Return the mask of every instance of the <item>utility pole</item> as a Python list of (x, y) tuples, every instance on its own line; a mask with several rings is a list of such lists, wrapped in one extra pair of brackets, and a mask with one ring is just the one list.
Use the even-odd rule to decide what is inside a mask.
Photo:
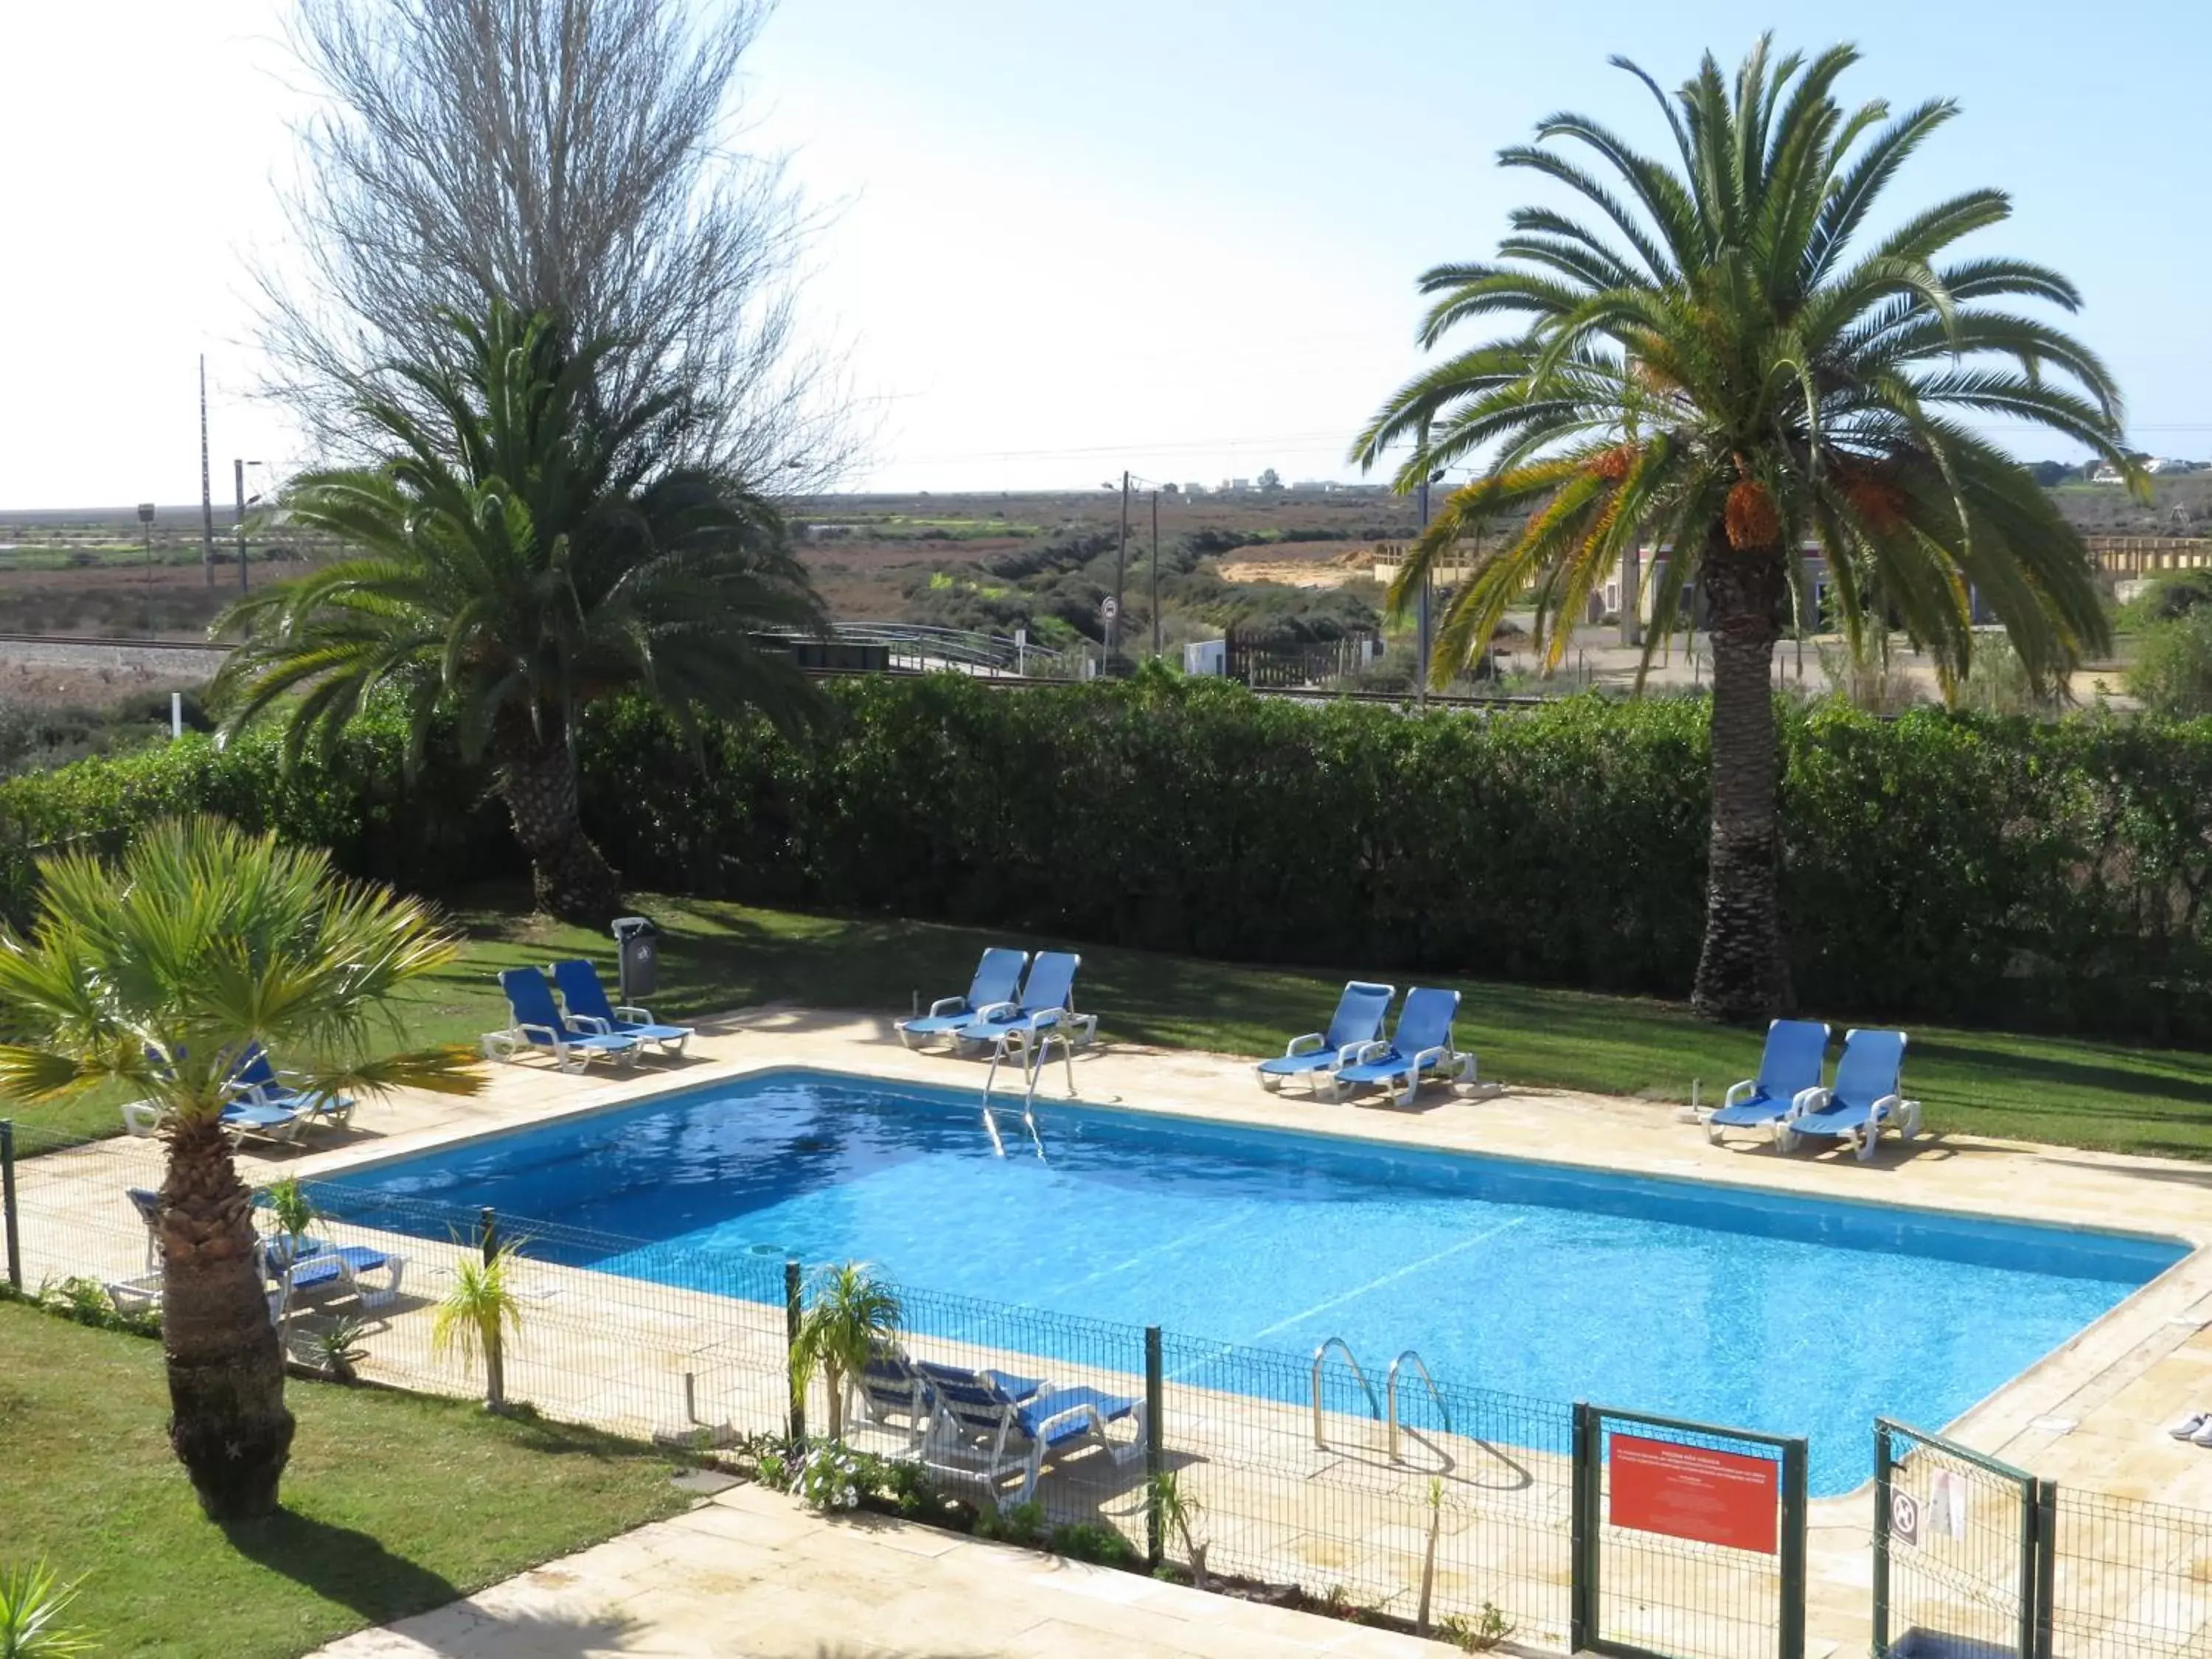
[(244, 518), (246, 501), (243, 481), (245, 460), (234, 459), (234, 478), (236, 505), (236, 550), (239, 567), (240, 592), (242, 596), (249, 592), (247, 568), (246, 530)]
[(204, 583), (211, 589), (214, 584), (213, 564), (213, 534), (210, 466), (207, 401), (204, 354), (199, 357), (199, 403), (202, 470)]
[(1109, 653), (1118, 649), (1119, 618), (1124, 594), (1127, 543), (1128, 537), (1128, 514), (1130, 484), (1130, 473), (1125, 469), (1121, 476), (1121, 515), (1115, 589), (1115, 617), (1109, 643)]
[(1152, 654), (1156, 659), (1163, 653), (1163, 638), (1160, 597), (1159, 490), (1155, 485), (1152, 491)]

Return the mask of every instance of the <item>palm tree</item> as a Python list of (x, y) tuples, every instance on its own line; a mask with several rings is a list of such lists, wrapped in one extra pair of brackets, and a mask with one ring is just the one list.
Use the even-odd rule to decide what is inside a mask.
[(862, 1374), (876, 1346), (896, 1334), (903, 1316), (898, 1292), (863, 1263), (849, 1262), (824, 1268), (817, 1276), (791, 1352), (793, 1391), (801, 1390), (817, 1369), (823, 1372), (828, 1394), (828, 1435), (832, 1441), (842, 1437), (845, 1380)]
[[(1588, 117), (1558, 114), (1499, 158), (1583, 199), (1584, 216), (1540, 206), (1519, 210), (1492, 262), (1439, 266), (1424, 275), (1425, 345), (1474, 319), (1515, 316), (1520, 323), (1419, 374), (1392, 397), (1355, 442), (1353, 458), (1370, 468), (1401, 438), (1414, 445), (1396, 477), (1401, 489), (1481, 451), (1482, 471), (1448, 499), (1394, 584), (1391, 603), (1403, 611), (1443, 560), (1472, 565), (1444, 608), (1433, 667), (1440, 684), (1480, 652), (1509, 607), (1531, 593), (1554, 666), (1590, 594), (1649, 541), (1668, 556), (1654, 594), (1654, 639), (1701, 592), (1713, 650), (1707, 928), (1692, 1000), (1709, 1018), (1764, 1018), (1790, 1000), (1778, 905), (1777, 739), (1768, 677), (1802, 548), (1819, 547), (1853, 649), (1893, 617), (1932, 655), (1948, 692), (1969, 667), (1974, 593), (1996, 611), (2033, 684), (2046, 687), (2107, 635), (2082, 543), (2029, 475), (1969, 423), (1996, 419), (2044, 427), (2124, 467), (2118, 392), (2094, 355), (2047, 322), (1987, 302), (2017, 298), (2076, 309), (2080, 296), (2058, 272), (2014, 258), (1951, 257), (1956, 242), (2009, 216), (2003, 193), (1978, 189), (1904, 216), (1863, 252), (1850, 252), (1895, 174), (1956, 109), (1939, 100), (1893, 118), (1879, 100), (1846, 111), (1832, 90), (1858, 54), (1847, 46), (1771, 64), (1762, 39), (1729, 85), (1711, 54), (1670, 103), (1650, 76), (1621, 59), (1661, 105), (1680, 164), (1651, 158)], [(1500, 519), (1515, 521), (1504, 535), (1475, 534)]]
[(430, 1337), (431, 1352), (439, 1358), (458, 1350), (466, 1362), (481, 1361), (484, 1369), (487, 1411), (498, 1414), (505, 1409), (504, 1362), (507, 1334), (520, 1333), (524, 1313), (512, 1279), (512, 1265), (519, 1255), (519, 1245), (509, 1243), (497, 1247), (488, 1257), (463, 1256), (454, 1264), (453, 1285), (436, 1310)]
[(0, 1095), (36, 1106), (119, 1079), (162, 1110), (167, 1161), (157, 1210), (173, 1443), (209, 1516), (226, 1522), (271, 1511), (294, 1430), (283, 1398), (283, 1356), (264, 1296), (252, 1205), (219, 1121), (234, 1070), (252, 1043), (279, 1048), (301, 1069), (306, 1091), (380, 1093), (402, 1085), (465, 1095), (480, 1086), (465, 1048), (441, 1048), (391, 1055), (383, 1039), (400, 1036), (394, 994), (453, 960), (457, 946), (420, 902), (334, 877), (325, 854), (248, 836), (221, 820), (201, 818), (154, 826), (113, 866), (77, 853), (46, 862), (31, 939), (0, 933), (0, 1006), (21, 1040), (0, 1044)]
[(696, 733), (696, 717), (758, 708), (787, 726), (811, 707), (791, 655), (757, 643), (763, 630), (816, 630), (823, 615), (774, 507), (757, 494), (713, 475), (657, 465), (684, 415), (664, 398), (611, 422), (593, 408), (592, 371), (614, 343), (597, 340), (571, 352), (556, 322), (495, 304), (484, 325), (453, 319), (466, 364), (460, 371), (405, 365), (394, 371), (443, 416), (434, 426), (394, 403), (367, 399), (359, 412), (395, 449), (380, 467), (306, 474), (288, 489), (277, 517), (331, 535), (358, 555), (237, 604), (215, 626), (245, 636), (216, 680), (228, 734), (283, 704), (294, 752), (316, 736), (327, 743), (380, 687), (394, 686), (411, 710), (416, 757), (439, 715), (449, 715), (471, 759), (489, 752), (516, 835), (532, 861), (538, 903), (562, 918), (602, 925), (621, 904), (617, 878), (582, 830), (572, 744), (579, 711), (595, 700), (635, 690), (654, 697)]

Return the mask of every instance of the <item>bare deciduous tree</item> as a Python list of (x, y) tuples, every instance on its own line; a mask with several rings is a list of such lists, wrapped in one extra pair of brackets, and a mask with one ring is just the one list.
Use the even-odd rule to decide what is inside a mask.
[(481, 319), (494, 299), (560, 318), (579, 339), (611, 335), (622, 343), (602, 362), (597, 399), (617, 417), (657, 397), (673, 397), (673, 412), (651, 435), (669, 465), (704, 466), (776, 494), (820, 486), (843, 467), (854, 449), (839, 362), (800, 340), (793, 302), (799, 252), (809, 220), (780, 160), (740, 154), (729, 141), (739, 124), (738, 66), (767, 13), (766, 0), (730, 0), (707, 18), (687, 0), (302, 0), (293, 30), (293, 47), (328, 96), (301, 129), (303, 171), (289, 201), (299, 262), (260, 270), (270, 394), (290, 407), (329, 461), (360, 460), (362, 435), (348, 423), (366, 388), (408, 404), (420, 394), (387, 371), (395, 361), (455, 367), (441, 309)]

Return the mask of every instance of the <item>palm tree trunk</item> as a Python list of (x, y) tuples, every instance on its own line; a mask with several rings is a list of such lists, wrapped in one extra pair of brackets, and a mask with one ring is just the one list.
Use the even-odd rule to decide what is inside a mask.
[(512, 710), (501, 714), (496, 735), (497, 784), (519, 841), (532, 860), (534, 897), (538, 907), (562, 920), (601, 928), (622, 908), (621, 888), (617, 876), (582, 830), (574, 767), (565, 739), (556, 730), (533, 731), (526, 714)]
[(485, 1333), (483, 1344), (486, 1381), (486, 1409), (495, 1415), (505, 1412), (505, 1399), (502, 1334), (495, 1315), (494, 1321)]
[(1711, 817), (1706, 927), (1692, 997), (1692, 1007), (1705, 1018), (1755, 1024), (1785, 1012), (1792, 999), (1778, 907), (1778, 744), (1771, 672), (1786, 571), (1778, 550), (1736, 551), (1717, 534), (1704, 562), (1713, 668), (1711, 722)]
[(274, 1511), (295, 1424), (283, 1401), (283, 1350), (270, 1321), (261, 1274), (255, 1259), (250, 1194), (237, 1175), (228, 1146), (212, 1118), (179, 1121), (171, 1133), (168, 1164), (161, 1194), (162, 1326), (172, 1407), (171, 1442), (209, 1518), (225, 1522), (258, 1518)]

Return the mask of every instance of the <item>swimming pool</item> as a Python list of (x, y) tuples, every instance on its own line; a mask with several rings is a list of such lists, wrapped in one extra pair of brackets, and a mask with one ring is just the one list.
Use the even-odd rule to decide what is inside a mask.
[[(496, 1209), (514, 1230), (545, 1221), (536, 1252), (662, 1284), (710, 1285), (715, 1263), (793, 1254), (806, 1262), (861, 1257), (910, 1285), (1304, 1354), (1329, 1335), (1342, 1335), (1373, 1370), (1415, 1346), (1440, 1381), (1552, 1400), (1577, 1399), (1810, 1437), (1813, 1491), (1832, 1495), (1868, 1477), (1874, 1415), (1942, 1425), (2187, 1254), (2175, 1241), (1900, 1209), (1059, 1103), (1037, 1105), (1034, 1146), (1016, 1107), (998, 1111), (1003, 1158), (981, 1121), (976, 1091), (781, 1070), (442, 1148), (340, 1175), (318, 1192), (331, 1212), (442, 1238), (444, 1221), (412, 1226), (393, 1199)], [(569, 1228), (641, 1243), (635, 1246), (571, 1237)]]

